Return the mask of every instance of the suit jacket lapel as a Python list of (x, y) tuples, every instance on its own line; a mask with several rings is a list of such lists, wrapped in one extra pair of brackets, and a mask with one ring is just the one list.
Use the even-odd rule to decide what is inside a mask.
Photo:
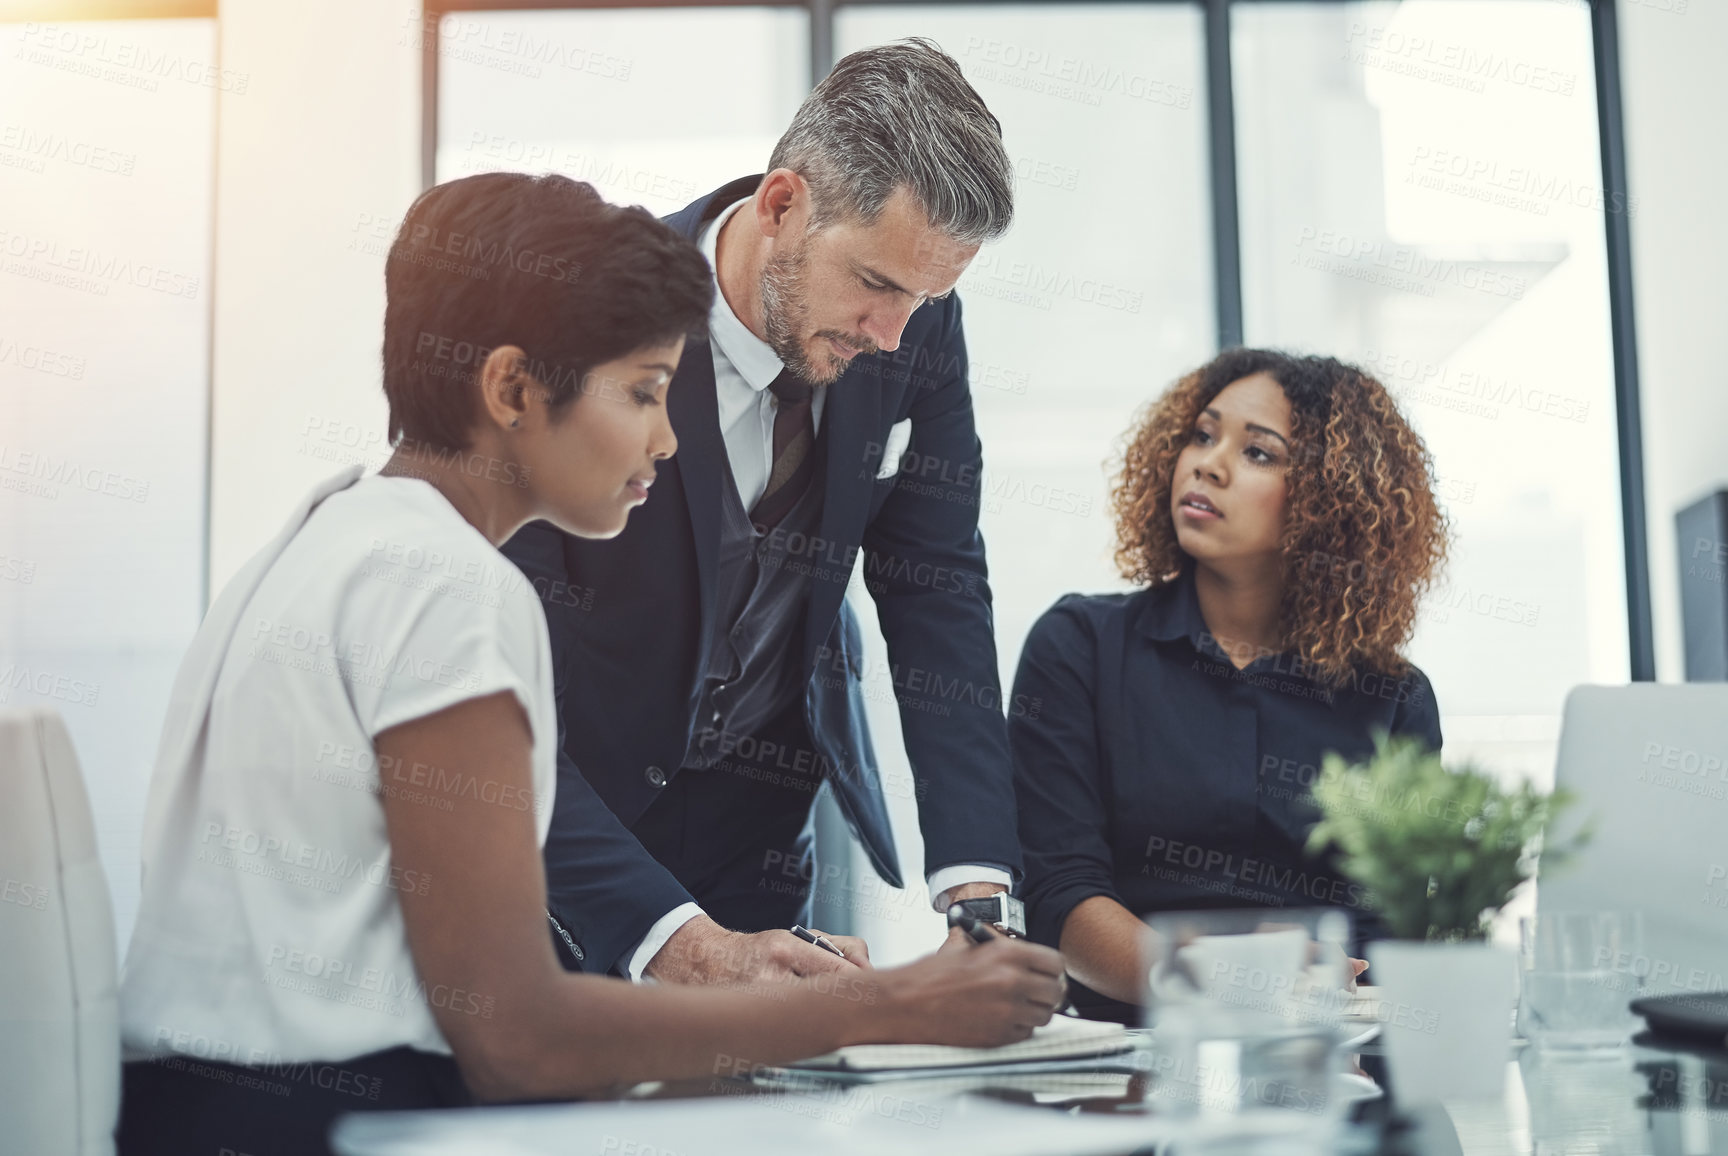
[[(711, 344), (706, 340), (689, 340), (668, 393), (668, 413), (680, 445), (673, 460), (685, 492), (698, 567), (698, 583), (704, 648), (715, 612), (719, 535), (719, 485), (731, 483), (724, 465), (724, 443), (718, 427), (717, 389)], [(734, 180), (662, 220), (680, 233), (694, 240), (703, 225), (740, 197), (749, 195), (761, 181), (761, 174)]]
[(692, 340), (687, 344), (668, 394), (669, 418), (679, 442), (675, 457), (688, 508), (698, 567), (701, 616), (704, 632), (708, 630), (715, 612), (719, 526), (719, 488), (729, 477), (723, 466), (724, 445), (718, 426), (717, 390), (711, 346), (706, 340)]
[(687, 237), (694, 239), (704, 224), (715, 217), (734, 201), (752, 194), (761, 181), (763, 173), (734, 180), (662, 219), (668, 225)]

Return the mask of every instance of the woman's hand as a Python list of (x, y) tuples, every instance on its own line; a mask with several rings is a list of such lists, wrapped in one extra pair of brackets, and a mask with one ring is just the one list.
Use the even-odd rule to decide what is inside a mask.
[(1368, 961), (1348, 956), (1347, 961), (1350, 967), (1351, 971), (1346, 983), (1346, 991), (1355, 992), (1358, 988), (1357, 978), (1369, 967)]
[(904, 967), (875, 973), (883, 1005), (869, 1031), (880, 1042), (926, 1043), (976, 1047), (998, 1046), (1026, 1039), (1035, 1027), (1048, 1023), (1064, 997), (1062, 956), (1048, 947), (1000, 936), (984, 943), (944, 949)]

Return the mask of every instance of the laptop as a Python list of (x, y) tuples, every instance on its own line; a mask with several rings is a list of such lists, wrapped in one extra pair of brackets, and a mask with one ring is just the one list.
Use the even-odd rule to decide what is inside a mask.
[(1571, 833), (1590, 820), (1595, 836), (1574, 858), (1552, 869), (1540, 864), (1536, 897), (1538, 912), (1644, 911), (1645, 958), (1606, 961), (1614, 969), (1641, 977), (1645, 995), (1728, 990), (1728, 683), (1636, 684), (1615, 687), (1579, 686), (1571, 692), (1565, 704), (1555, 782), (1575, 793), (1577, 802), (1556, 821), (1559, 834)]

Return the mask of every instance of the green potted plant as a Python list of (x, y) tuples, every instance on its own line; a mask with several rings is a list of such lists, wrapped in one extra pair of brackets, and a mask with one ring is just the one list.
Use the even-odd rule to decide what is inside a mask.
[(1370, 978), (1381, 991), (1383, 1028), (1391, 1067), (1404, 1101), (1498, 1095), (1503, 1080), (1517, 981), (1514, 953), (1487, 942), (1493, 916), (1535, 872), (1539, 855), (1549, 869), (1574, 853), (1589, 835), (1584, 831), (1560, 844), (1543, 842), (1554, 815), (1572, 802), (1565, 791), (1544, 792), (1526, 783), (1510, 789), (1474, 763), (1448, 767), (1419, 738), (1376, 735), (1374, 754), (1357, 764), (1328, 753), (1312, 792), (1323, 817), (1310, 834), (1309, 851), (1337, 848), (1339, 869), (1368, 893), (1367, 905), (1380, 916), (1393, 938), (1369, 946)]

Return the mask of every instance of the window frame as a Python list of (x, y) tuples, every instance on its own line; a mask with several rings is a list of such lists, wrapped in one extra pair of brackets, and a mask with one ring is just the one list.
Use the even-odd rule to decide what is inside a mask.
[[(1627, 617), (1629, 672), (1632, 681), (1652, 681), (1656, 678), (1641, 424), (1640, 385), (1633, 296), (1630, 224), (1627, 213), (1604, 213)], [(1204, 19), (1208, 165), (1213, 236), (1213, 275), (1218, 349), (1242, 344), (1243, 337), (1242, 274), (1232, 70), (1231, 13), (1237, 6), (1284, 3), (1345, 3), (1349, 0), (1090, 0), (1098, 4), (1173, 5), (1202, 9)], [(842, 6), (1051, 4), (1051, 0), (563, 0), (426, 0), (422, 15), (430, 28), (447, 13), (477, 11), (732, 7), (802, 8), (809, 14), (809, 53), (811, 78), (825, 77), (833, 66), (835, 15)], [(1629, 204), (1616, 0), (1582, 0), (1590, 9), (1602, 183), (1606, 204)], [(437, 37), (423, 37), (421, 100), (421, 172), (423, 188), (434, 184), (438, 140), (439, 66)]]
[[(1630, 674), (1632, 681), (1653, 681), (1656, 677), (1640, 399), (1641, 391), (1635, 323), (1630, 224), (1627, 213), (1604, 213)], [(1205, 40), (1210, 198), (1213, 229), (1213, 275), (1218, 349), (1240, 344), (1243, 337), (1242, 276), (1231, 47), (1231, 13), (1238, 5), (1288, 3), (1343, 3), (1349, 0), (1092, 0), (1100, 4), (1179, 5), (1203, 10)], [(809, 15), (810, 76), (825, 77), (834, 62), (835, 15), (842, 5), (1049, 3), (1053, 0), (425, 0), (421, 18), (434, 25), (450, 12), (479, 11), (723, 7), (802, 7)], [(1629, 204), (1616, 0), (1582, 0), (1590, 11), (1602, 186), (1607, 203)], [(68, 15), (50, 0), (0, 0), (0, 20), (52, 19), (57, 21), (158, 18), (218, 17), (217, 0), (94, 0)], [(439, 58), (437, 37), (423, 37), (421, 88), (421, 179), (423, 188), (434, 184), (438, 138)]]

